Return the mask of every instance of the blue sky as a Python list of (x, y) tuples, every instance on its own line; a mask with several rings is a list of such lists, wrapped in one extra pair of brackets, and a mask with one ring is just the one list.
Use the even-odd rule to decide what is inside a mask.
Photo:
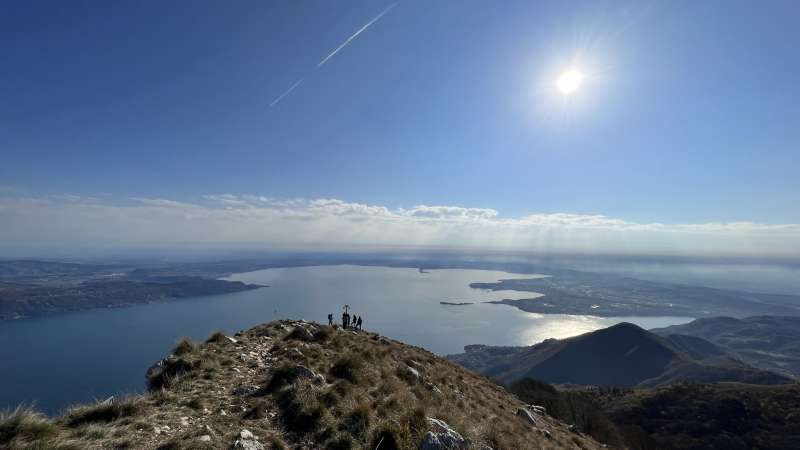
[[(401, 1), (318, 68), (320, 61), (394, 2), (377, 1), (305, 2), (10, 2), (0, 5), (0, 157), (0, 194), (19, 208), (22, 200), (79, 197), (114, 208), (154, 199), (196, 205), (220, 195), (263, 196), (272, 199), (331, 199), (393, 211), (426, 205), (489, 209), (500, 219), (558, 214), (605, 217), (636, 224), (696, 225), (715, 223), (795, 224), (799, 222), (800, 163), (799, 8), (798, 2), (571, 2)], [(558, 73), (575, 64), (588, 77), (580, 91), (566, 99), (553, 88)], [(274, 106), (269, 105), (301, 78), (303, 82)], [(25, 229), (25, 211), (16, 211), (13, 223)]]

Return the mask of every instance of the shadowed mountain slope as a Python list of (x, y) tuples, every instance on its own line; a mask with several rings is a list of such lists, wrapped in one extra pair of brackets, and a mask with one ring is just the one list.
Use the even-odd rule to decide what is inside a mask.
[(653, 332), (663, 336), (677, 333), (701, 338), (711, 342), (725, 351), (756, 367), (770, 370), (794, 377), (800, 376), (800, 317), (768, 316), (757, 316), (741, 319), (723, 317), (698, 319), (686, 324), (651, 330)]
[(532, 347), (505, 347), (467, 346), (464, 354), (452, 355), (447, 358), (506, 383), (525, 378), (538, 379), (552, 383), (567, 384), (616, 386), (655, 386), (682, 380), (713, 382), (718, 381), (736, 381), (760, 384), (776, 384), (791, 381), (782, 376), (753, 368), (725, 354), (711, 343), (695, 337), (678, 336), (673, 339), (659, 336), (630, 323), (621, 323), (605, 329), (562, 340), (549, 339)]

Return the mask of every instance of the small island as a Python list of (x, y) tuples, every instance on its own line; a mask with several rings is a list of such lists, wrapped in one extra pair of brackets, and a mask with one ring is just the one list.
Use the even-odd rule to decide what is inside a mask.
[(471, 305), (475, 303), (473, 302), (453, 302), (441, 301), (440, 304), (443, 305), (458, 306)]

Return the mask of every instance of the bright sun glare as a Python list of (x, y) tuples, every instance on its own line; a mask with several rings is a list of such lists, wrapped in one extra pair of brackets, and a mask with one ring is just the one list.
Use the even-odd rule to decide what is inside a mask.
[(569, 69), (561, 74), (558, 78), (556, 84), (559, 91), (564, 95), (571, 95), (580, 89), (584, 79), (583, 73), (575, 69)]

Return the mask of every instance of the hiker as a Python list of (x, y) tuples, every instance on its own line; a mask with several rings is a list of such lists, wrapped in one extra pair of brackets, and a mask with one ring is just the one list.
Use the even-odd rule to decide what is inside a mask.
[(349, 318), (349, 316), (347, 312), (344, 312), (342, 316), (342, 325), (344, 329), (347, 329)]
[(361, 330), (362, 328), (362, 322), (363, 324), (362, 318), (360, 315), (357, 320), (357, 326), (358, 330)]
[(333, 326), (333, 314), (331, 313), (332, 314), (328, 314), (328, 318), (329, 326)]

